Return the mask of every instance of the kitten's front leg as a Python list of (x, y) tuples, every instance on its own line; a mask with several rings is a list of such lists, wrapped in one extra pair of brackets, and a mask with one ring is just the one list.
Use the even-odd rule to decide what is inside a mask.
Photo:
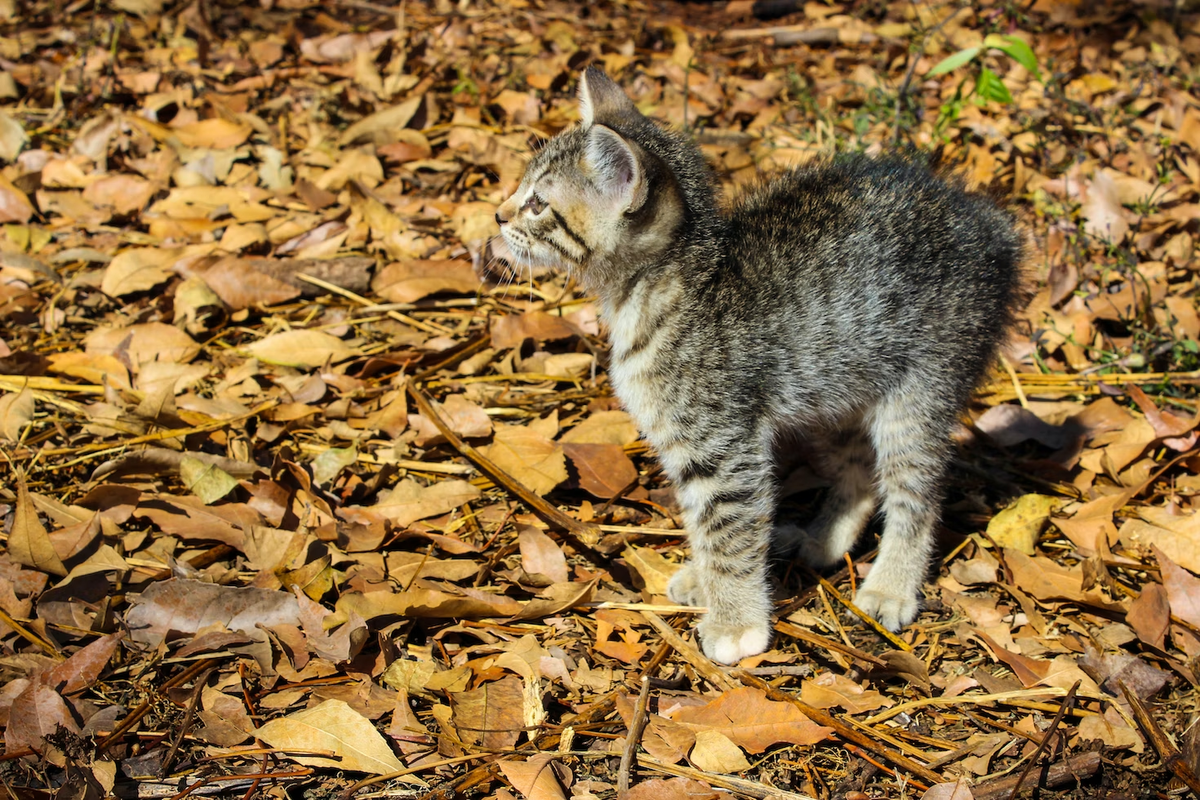
[(674, 602), (709, 607), (698, 627), (704, 653), (717, 662), (731, 664), (766, 650), (770, 642), (771, 606), (767, 573), (767, 557), (773, 513), (774, 489), (768, 459), (760, 453), (732, 453), (719, 456), (719, 463), (698, 458), (672, 471), (692, 551), (691, 559), (671, 581), (667, 592)]

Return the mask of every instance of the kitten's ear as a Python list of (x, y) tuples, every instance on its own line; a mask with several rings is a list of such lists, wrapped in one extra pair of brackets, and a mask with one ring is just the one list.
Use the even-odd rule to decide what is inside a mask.
[(641, 148), (627, 141), (610, 128), (598, 124), (590, 127), (587, 134), (585, 160), (602, 192), (611, 199), (620, 212), (635, 211), (645, 203), (647, 193), (642, 165), (639, 156)]
[(635, 106), (622, 89), (597, 67), (589, 66), (579, 81), (578, 95), (581, 124), (585, 129), (590, 128), (597, 121), (601, 122), (630, 113), (638, 113)]

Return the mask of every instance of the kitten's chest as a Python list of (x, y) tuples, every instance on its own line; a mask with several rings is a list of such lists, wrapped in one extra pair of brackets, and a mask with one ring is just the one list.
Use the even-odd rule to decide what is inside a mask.
[(609, 309), (606, 315), (611, 346), (609, 376), (617, 396), (645, 436), (656, 445), (662, 440), (675, 435), (672, 422), (674, 405), (680, 400), (682, 387), (673, 384), (685, 373), (677, 362), (681, 356), (679, 349), (670, 345), (680, 340), (667, 311), (673, 293), (668, 292), (666, 297), (657, 298), (658, 302), (628, 303)]

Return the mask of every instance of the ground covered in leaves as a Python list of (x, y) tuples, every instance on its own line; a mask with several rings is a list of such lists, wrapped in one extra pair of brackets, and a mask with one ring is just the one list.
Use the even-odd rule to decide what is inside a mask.
[[(0, 2), (0, 671), (1, 780), (13, 797), (358, 796), (520, 798), (661, 798), (1005, 798), (1039, 784), (1041, 797), (1167, 798), (1197, 789), (1196, 681), (1200, 639), (1200, 446), (1196, 236), (1200, 235), (1200, 17), (1193, 4), (813, 2), (761, 4), (440, 0), (386, 7), (359, 0)], [(691, 129), (727, 187), (836, 151), (913, 147), (1013, 208), (1030, 238), (1028, 309), (962, 432), (943, 525), (943, 559), (926, 588), (926, 612), (898, 637), (883, 635), (844, 606), (873, 556), (868, 541), (840, 573), (821, 576), (780, 564), (774, 649), (731, 670), (710, 664), (694, 647), (694, 611), (668, 605), (665, 583), (686, 553), (669, 486), (606, 383), (603, 327), (590, 300), (562, 275), (517, 273), (492, 246), (494, 208), (515, 185), (529, 150), (577, 118), (572, 93), (580, 69), (595, 62), (619, 79), (644, 111)], [(800, 468), (788, 477), (782, 513), (804, 519), (820, 496), (821, 478)]]

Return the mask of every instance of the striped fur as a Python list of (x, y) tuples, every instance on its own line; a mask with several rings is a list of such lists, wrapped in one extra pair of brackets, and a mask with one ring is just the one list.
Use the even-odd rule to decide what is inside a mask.
[[(850, 158), (776, 176), (720, 210), (714, 183), (695, 144), (645, 118), (615, 84), (593, 67), (581, 79), (581, 124), (558, 135), (533, 159), (518, 190), (496, 213), (508, 245), (526, 260), (568, 268), (598, 297), (613, 343), (609, 373), (616, 392), (655, 448), (676, 489), (693, 556), (670, 584), (673, 599), (710, 608), (698, 627), (707, 655), (728, 664), (766, 649), (770, 638), (769, 551), (795, 554), (819, 568), (838, 562), (879, 507), (885, 519), (880, 554), (858, 592), (856, 604), (894, 631), (914, 620), (932, 550), (952, 425), (993, 357), (1017, 294), (1020, 243), (1009, 215), (906, 160)], [(774, 451), (797, 435), (811, 440), (833, 485), (822, 511), (806, 526), (776, 523), (777, 481)]]

